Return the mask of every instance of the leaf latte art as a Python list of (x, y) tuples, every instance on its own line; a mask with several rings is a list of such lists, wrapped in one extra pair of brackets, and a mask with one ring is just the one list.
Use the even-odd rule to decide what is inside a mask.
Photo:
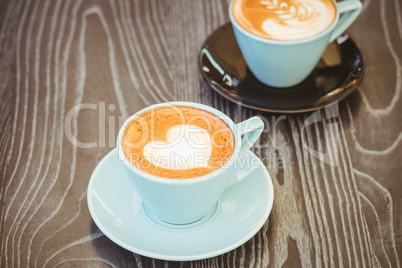
[(336, 8), (332, 0), (241, 0), (234, 0), (232, 7), (232, 13), (237, 23), (244, 29), (253, 34), (267, 39), (278, 40), (294, 40), (301, 39), (316, 35), (329, 27), (335, 19), (336, 15)]

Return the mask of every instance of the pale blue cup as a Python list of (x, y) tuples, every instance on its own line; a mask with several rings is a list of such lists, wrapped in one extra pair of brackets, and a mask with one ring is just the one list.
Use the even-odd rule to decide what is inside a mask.
[[(125, 168), (142, 200), (146, 211), (153, 215), (148, 215), (151, 219), (155, 217), (165, 222), (173, 224), (186, 224), (195, 222), (203, 217), (214, 207), (225, 188), (234, 183), (236, 177), (234, 173), (237, 165), (241, 158), (257, 140), (264, 128), (264, 122), (258, 117), (253, 117), (238, 124), (236, 124), (227, 116), (221, 112), (208, 106), (196, 103), (188, 102), (170, 102), (155, 105), (144, 109), (138, 112), (125, 121), (119, 132), (117, 143), (119, 158), (124, 164)], [(136, 167), (128, 160), (123, 151), (121, 143), (126, 127), (130, 124), (134, 117), (152, 108), (173, 105), (189, 106), (205, 110), (217, 116), (221, 119), (226, 122), (234, 134), (235, 140), (235, 146), (233, 154), (227, 163), (216, 171), (203, 176), (186, 179), (170, 179), (158, 177), (144, 172)]]
[[(361, 12), (362, 6), (360, 0), (346, 0), (338, 3), (334, 1), (337, 10), (335, 21), (325, 30), (309, 38), (287, 41), (269, 40), (250, 33), (240, 26), (235, 20), (232, 14), (232, 2), (229, 8), (229, 12), (230, 18), (238, 44), (248, 66), (255, 77), (263, 83), (275, 87), (288, 87), (296, 85), (303, 81), (313, 70), (329, 43), (333, 41), (349, 27)], [(344, 13), (342, 17), (339, 16)]]

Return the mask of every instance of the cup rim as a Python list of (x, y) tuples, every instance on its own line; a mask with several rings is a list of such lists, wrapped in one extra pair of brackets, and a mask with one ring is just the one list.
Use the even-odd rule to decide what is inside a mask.
[[(201, 181), (209, 180), (218, 176), (233, 165), (240, 150), (238, 136), (237, 124), (233, 122), (231, 118), (222, 112), (212, 107), (202, 104), (193, 102), (179, 101), (173, 101), (171, 102), (166, 102), (152, 105), (142, 109), (129, 117), (123, 124), (119, 130), (117, 141), (117, 145), (119, 157), (119, 160), (123, 161), (126, 167), (133, 171), (136, 175), (151, 181), (160, 183), (165, 184), (181, 184), (181, 185), (197, 183)], [(157, 176), (147, 173), (136, 167), (129, 161), (123, 151), (121, 144), (121, 140), (128, 124), (131, 122), (134, 117), (152, 108), (167, 106), (169, 105), (186, 106), (194, 107), (200, 109), (205, 110), (217, 116), (228, 124), (232, 131), (234, 136), (235, 141), (234, 150), (230, 158), (223, 166), (216, 170), (205, 175), (196, 177), (181, 179), (174, 179), (161, 177)]]
[(232, 25), (248, 37), (264, 43), (282, 45), (291, 45), (302, 44), (310, 42), (319, 39), (327, 34), (333, 30), (339, 20), (339, 15), (337, 3), (333, 0), (331, 1), (334, 3), (336, 11), (335, 19), (334, 20), (329, 27), (315, 35), (309, 37), (292, 40), (273, 40), (261, 37), (253, 34), (249, 32), (240, 25), (235, 19), (232, 14), (232, 9), (233, 3), (237, 0), (231, 0), (229, 7), (229, 15)]

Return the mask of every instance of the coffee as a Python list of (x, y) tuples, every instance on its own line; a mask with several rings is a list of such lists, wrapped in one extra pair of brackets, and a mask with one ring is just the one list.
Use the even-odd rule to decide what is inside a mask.
[(336, 6), (332, 0), (234, 0), (232, 6), (232, 13), (234, 18), (239, 25), (247, 31), (262, 38), (273, 40), (297, 40), (313, 36), (327, 29), (334, 21), (336, 17)]
[(193, 107), (185, 106), (169, 105), (150, 109), (138, 115), (129, 123), (125, 129), (121, 144), (124, 153), (128, 160), (136, 167), (145, 172), (159, 177), (175, 179), (180, 179), (197, 177), (205, 175), (214, 171), (220, 168), (229, 160), (233, 153), (235, 144), (233, 132), (225, 122), (217, 116), (207, 111)]

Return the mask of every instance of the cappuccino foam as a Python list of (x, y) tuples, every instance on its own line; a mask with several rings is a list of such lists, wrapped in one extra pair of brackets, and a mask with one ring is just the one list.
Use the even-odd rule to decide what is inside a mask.
[(234, 136), (232, 131), (224, 121), (215, 115), (202, 109), (186, 106), (164, 106), (149, 110), (135, 117), (128, 125), (125, 130), (121, 143), (125, 155), (134, 166), (145, 172), (159, 177), (175, 179), (180, 179), (197, 177), (205, 175), (214, 171), (220, 168), (229, 160), (233, 153), (234, 149)]
[(232, 7), (232, 14), (237, 23), (246, 30), (251, 33), (260, 37), (273, 40), (294, 40), (301, 39), (313, 36), (325, 30), (332, 24), (336, 17), (336, 7), (332, 0), (234, 0)]

